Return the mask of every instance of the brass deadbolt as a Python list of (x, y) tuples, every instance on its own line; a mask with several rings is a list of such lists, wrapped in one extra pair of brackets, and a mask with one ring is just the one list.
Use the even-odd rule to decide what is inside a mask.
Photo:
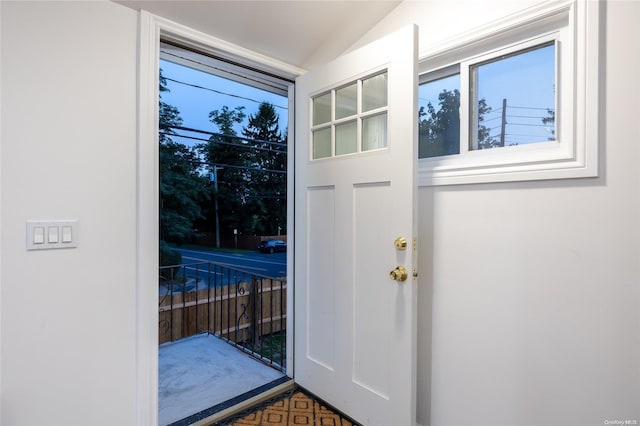
[(394, 244), (397, 250), (406, 250), (408, 242), (407, 242), (406, 238), (402, 237), (399, 237), (395, 239)]
[(408, 272), (404, 266), (397, 266), (396, 268), (389, 273), (389, 277), (393, 280), (402, 282), (406, 280), (408, 277)]

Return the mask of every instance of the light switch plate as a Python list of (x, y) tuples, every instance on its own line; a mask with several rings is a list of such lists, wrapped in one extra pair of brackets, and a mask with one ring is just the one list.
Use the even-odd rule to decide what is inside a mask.
[(78, 246), (78, 224), (77, 220), (28, 220), (26, 223), (26, 250), (33, 250), (60, 249), (69, 248), (74, 248)]

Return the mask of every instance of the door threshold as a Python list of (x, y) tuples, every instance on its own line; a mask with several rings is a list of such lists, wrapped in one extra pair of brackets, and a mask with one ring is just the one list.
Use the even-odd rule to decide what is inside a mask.
[(186, 426), (190, 425), (197, 426), (208, 426), (249, 408), (288, 390), (293, 389), (295, 385), (294, 380), (285, 376), (222, 403), (210, 408), (173, 423), (169, 426)]

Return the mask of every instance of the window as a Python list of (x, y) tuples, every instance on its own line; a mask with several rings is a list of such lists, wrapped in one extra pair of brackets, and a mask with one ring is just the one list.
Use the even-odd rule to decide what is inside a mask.
[(552, 42), (521, 51), (469, 66), (470, 88), (470, 150), (488, 149), (529, 144), (555, 140), (555, 46)]
[(313, 160), (387, 148), (387, 73), (383, 72), (352, 82), (333, 90), (312, 97), (312, 134), (311, 141), (312, 145), (311, 154)]
[(461, 36), (457, 42), (448, 43), (426, 54), (420, 63), (419, 108), (419, 137), (420, 185), (431, 185), (563, 178), (597, 176), (598, 80), (598, 5), (593, 2), (570, 1), (537, 7)]
[[(447, 69), (425, 74), (419, 87), (419, 159), (459, 154), (463, 152), (524, 145), (556, 140), (555, 114), (556, 108), (556, 53), (555, 40), (552, 35), (548, 42), (524, 48), (519, 44), (510, 49), (504, 49), (463, 62)], [(462, 140), (460, 130), (460, 81), (461, 67), (464, 79), (468, 81), (467, 96), (468, 102), (462, 106), (467, 112), (469, 130), (467, 140)]]
[(419, 101), (419, 158), (426, 158), (456, 154), (460, 154), (460, 121), (459, 117), (460, 99), (460, 80), (459, 67), (455, 66), (441, 72), (431, 73), (422, 77), (420, 81), (418, 97)]

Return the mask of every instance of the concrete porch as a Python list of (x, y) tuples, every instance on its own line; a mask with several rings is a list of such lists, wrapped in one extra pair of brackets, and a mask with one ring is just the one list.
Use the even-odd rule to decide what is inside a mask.
[(264, 364), (215, 336), (206, 333), (159, 345), (159, 380), (158, 385), (159, 411), (158, 415), (159, 425), (168, 425), (250, 391), (285, 376), (283, 373)]

